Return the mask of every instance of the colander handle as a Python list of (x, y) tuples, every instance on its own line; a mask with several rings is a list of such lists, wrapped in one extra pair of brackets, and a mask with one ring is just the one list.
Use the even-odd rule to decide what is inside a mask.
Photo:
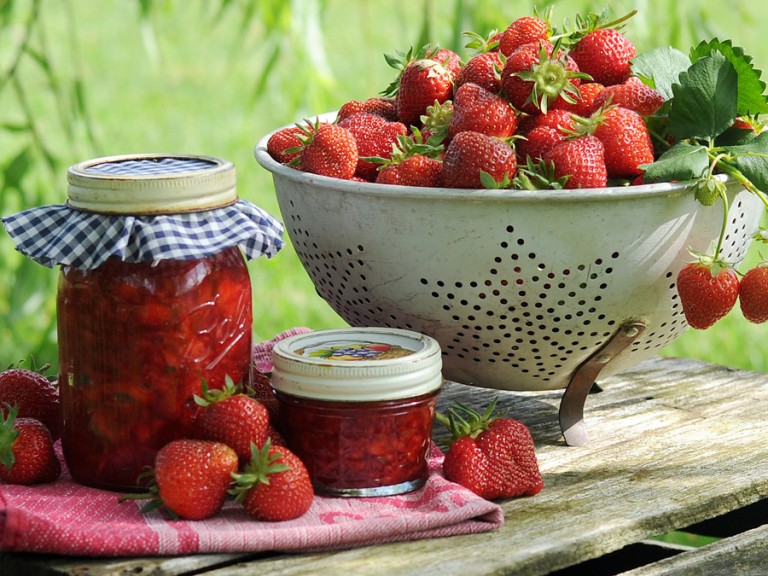
[(606, 344), (580, 365), (573, 374), (561, 401), (559, 412), (559, 419), (562, 432), (566, 443), (570, 446), (583, 446), (589, 444), (589, 437), (584, 420), (584, 408), (587, 397), (601, 371), (608, 365), (625, 349), (635, 341), (646, 328), (645, 324), (638, 322), (630, 322), (622, 325)]

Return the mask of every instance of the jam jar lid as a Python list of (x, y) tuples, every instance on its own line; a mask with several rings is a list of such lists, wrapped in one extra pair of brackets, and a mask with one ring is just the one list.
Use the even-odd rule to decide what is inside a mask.
[(232, 162), (214, 157), (196, 155), (142, 154), (133, 154), (97, 158), (78, 163), (68, 168), (68, 204), (76, 209), (104, 214), (158, 214), (208, 210), (232, 204), (237, 201), (235, 168)]
[(270, 383), (276, 391), (304, 398), (353, 402), (391, 400), (414, 397), (434, 392), (443, 385), (441, 349), (437, 341), (426, 335), (407, 330), (384, 328), (343, 328), (332, 330), (323, 330), (294, 335), (276, 343), (272, 350), (273, 369)]

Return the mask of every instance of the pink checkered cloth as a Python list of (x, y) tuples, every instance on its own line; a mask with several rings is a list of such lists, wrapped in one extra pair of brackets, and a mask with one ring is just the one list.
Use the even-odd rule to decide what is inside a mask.
[[(335, 498), (316, 496), (310, 510), (303, 516), (292, 521), (269, 523), (252, 520), (235, 502), (228, 502), (220, 513), (209, 519), (197, 521), (171, 520), (160, 511), (142, 514), (142, 501), (118, 502), (118, 493), (86, 487), (73, 482), (66, 469), (56, 482), (34, 486), (0, 485), (0, 550), (94, 556), (132, 556), (238, 552), (283, 551), (315, 551), (339, 549), (388, 542), (412, 540), (491, 531), (502, 525), (504, 518), (500, 506), (480, 498), (470, 491), (445, 479), (441, 472), (443, 454), (434, 445), (429, 460), (429, 476), (425, 486), (414, 492), (397, 496), (364, 498)], [(263, 363), (269, 344), (256, 346), (254, 359), (257, 369), (269, 373), (271, 366)], [(304, 329), (297, 329), (281, 334), (280, 338)]]

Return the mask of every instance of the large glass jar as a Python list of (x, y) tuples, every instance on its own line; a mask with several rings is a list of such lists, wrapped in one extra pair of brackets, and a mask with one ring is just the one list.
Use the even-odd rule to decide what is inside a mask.
[(246, 258), (275, 255), (282, 246), (282, 224), (254, 205), (237, 198), (233, 163), (211, 157), (178, 155), (133, 155), (101, 158), (80, 163), (68, 169), (68, 203), (30, 209), (2, 220), (21, 252), (43, 265), (61, 267), (58, 300), (59, 382), (64, 414), (63, 452), (74, 479), (80, 483), (115, 490), (132, 490), (143, 485), (138, 476), (153, 463), (156, 452), (170, 440), (195, 434), (196, 405), (193, 397), (201, 392), (204, 381), (209, 388), (223, 387), (226, 377), (248, 384), (251, 366), (252, 304), (251, 285)]
[(152, 465), (156, 451), (169, 441), (182, 436), (194, 436), (194, 422), (198, 409), (193, 396), (200, 394), (203, 380), (210, 388), (221, 388), (227, 375), (237, 382), (249, 379), (251, 340), (252, 304), (249, 274), (241, 251), (236, 246), (209, 257), (186, 260), (164, 260), (157, 263), (127, 263), (113, 257), (94, 271), (81, 271), (71, 267), (61, 267), (58, 298), (59, 377), (65, 419), (62, 446), (72, 477), (86, 484), (115, 488), (135, 486), (145, 466)]

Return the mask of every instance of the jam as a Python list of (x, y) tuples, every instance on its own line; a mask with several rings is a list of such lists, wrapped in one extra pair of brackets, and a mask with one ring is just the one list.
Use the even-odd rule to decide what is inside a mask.
[(303, 399), (278, 392), (282, 429), (288, 444), (304, 462), (318, 492), (337, 495), (384, 495), (413, 490), (423, 485), (427, 476), (427, 460), (435, 409), (436, 393), (406, 400), (371, 402), (334, 402)]
[(211, 256), (197, 259), (128, 263), (113, 257), (94, 270), (85, 271), (62, 266), (58, 297), (59, 380), (64, 413), (63, 451), (73, 478), (83, 484), (112, 489), (132, 488), (139, 485), (138, 478), (164, 444), (181, 436), (193, 436), (197, 409), (193, 397), (201, 392), (203, 380), (211, 388), (223, 387), (226, 375), (238, 382), (250, 377), (252, 305), (250, 278), (245, 260), (238, 247), (231, 247)]
[(404, 330), (368, 328), (331, 330), (296, 335), (276, 343), (272, 351), (273, 367), (271, 384), (280, 403), (280, 427), (288, 445), (302, 460), (307, 468), (317, 493), (335, 496), (380, 496), (404, 493), (421, 487), (427, 479), (429, 450), (437, 396), (442, 384), (440, 348), (437, 342), (427, 336)]

